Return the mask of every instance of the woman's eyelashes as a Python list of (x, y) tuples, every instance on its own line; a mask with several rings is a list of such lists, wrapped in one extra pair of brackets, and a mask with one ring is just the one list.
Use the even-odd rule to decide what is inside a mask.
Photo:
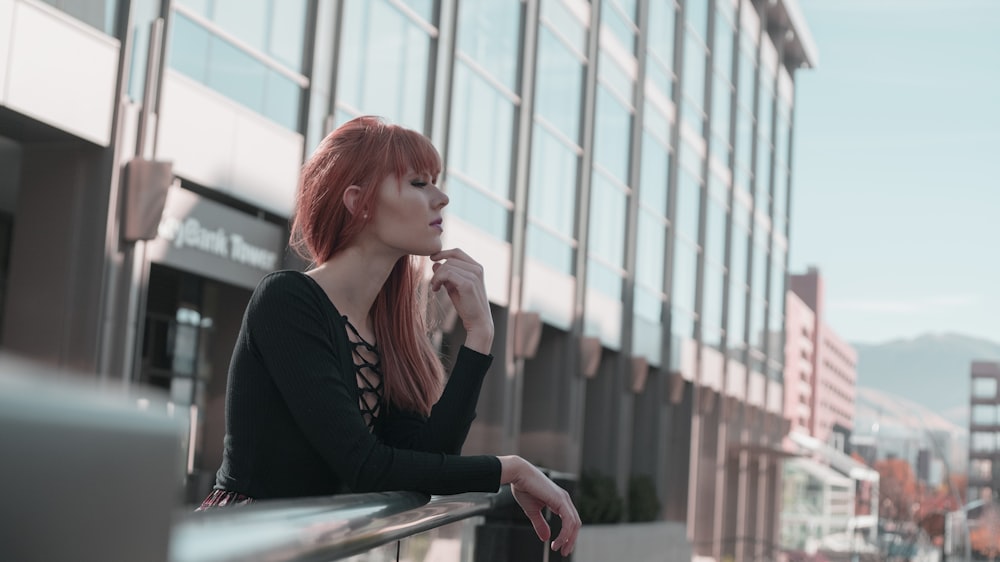
[(422, 188), (426, 187), (429, 185), (434, 185), (436, 182), (436, 178), (418, 178), (410, 181), (411, 185), (415, 187)]

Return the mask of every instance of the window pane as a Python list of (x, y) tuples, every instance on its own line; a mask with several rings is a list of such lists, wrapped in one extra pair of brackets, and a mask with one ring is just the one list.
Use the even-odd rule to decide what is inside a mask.
[(582, 90), (583, 68), (579, 61), (561, 42), (557, 40), (547, 28), (542, 27), (540, 34), (539, 56), (538, 60), (536, 100), (537, 106), (536, 112), (551, 123), (570, 139), (579, 143), (580, 98)]
[(628, 109), (624, 107), (605, 89), (603, 85), (599, 85), (597, 95), (596, 118), (594, 141), (594, 160), (606, 169), (622, 184), (628, 184), (629, 156), (631, 113)]
[(248, 107), (260, 110), (263, 106), (267, 69), (247, 53), (218, 37), (211, 37), (211, 71), (208, 75), (208, 85), (234, 100)]
[(651, 87), (656, 90), (661, 92), (667, 97), (671, 97), (673, 90), (673, 78), (669, 70), (668, 70), (655, 61), (649, 58), (646, 71), (646, 87)]
[(621, 300), (622, 278), (618, 272), (597, 261), (592, 259), (588, 259), (587, 280), (587, 284), (588, 288), (595, 290), (616, 300)]
[(711, 122), (711, 129), (713, 134), (717, 134), (728, 142), (730, 130), (730, 108), (733, 91), (729, 81), (717, 75), (713, 75), (714, 80), (712, 93)]
[(977, 377), (973, 379), (973, 396), (977, 398), (994, 398), (997, 394), (997, 380), (990, 378), (981, 378)]
[(588, 251), (592, 254), (617, 267), (624, 267), (624, 250), (626, 202), (626, 195), (622, 190), (612, 184), (599, 173), (594, 172), (593, 179), (590, 206), (590, 234)]
[(570, 13), (562, 0), (542, 0), (541, 13), (543, 22), (551, 26), (556, 30), (580, 53), (585, 53), (587, 49), (587, 24), (580, 21), (577, 17)]
[[(710, 263), (706, 263), (704, 274), (705, 278), (701, 320), (707, 325), (714, 328), (713, 332), (717, 332), (722, 325), (722, 304), (725, 288), (722, 269), (718, 266)], [(719, 341), (709, 341), (706, 336), (703, 343), (718, 347)]]
[(739, 67), (738, 86), (739, 102), (745, 110), (752, 114), (754, 109), (755, 81), (755, 74), (756, 70), (753, 55), (741, 49), (739, 56)]
[(684, 2), (685, 17), (687, 25), (703, 38), (707, 37), (707, 29), (709, 0), (697, 0)]
[(451, 137), (448, 167), (457, 169), (503, 200), (510, 200), (510, 179), (512, 140), (515, 108), (508, 98), (503, 96), (491, 85), (459, 61), (456, 62), (451, 125)]
[(642, 287), (638, 287), (635, 293), (634, 310), (636, 316), (644, 319), (651, 323), (659, 324), (661, 320), (663, 302), (661, 298), (662, 293), (651, 291)]
[(306, 21), (306, 0), (271, 0), (273, 4), (272, 12), (269, 24), (270, 28), (269, 44), (267, 50), (268, 54), (297, 72), (302, 72), (303, 55)]
[(433, 10), (434, 0), (402, 0), (402, 2), (412, 9), (416, 14), (429, 23), (437, 23), (433, 21)]
[(644, 131), (643, 140), (640, 175), (639, 197), (642, 204), (651, 210), (663, 216), (667, 215), (667, 200), (669, 156), (665, 147)]
[[(764, 346), (765, 328), (765, 318), (764, 314), (765, 302), (763, 299), (752, 297), (750, 301), (751, 308), (750, 317), (750, 333), (748, 334), (751, 346), (759, 352), (759, 357), (762, 357), (766, 350)], [(750, 364), (750, 367), (759, 370), (763, 373), (763, 368), (759, 360)]]
[(520, 47), (517, 41), (519, 35), (521, 4), (516, 0), (464, 0), (459, 3), (458, 49), (474, 60), (492, 76), (512, 91), (516, 90), (517, 80), (517, 59)]
[[(635, 314), (633, 322), (633, 355), (646, 357), (652, 367), (659, 366), (662, 362), (663, 348), (662, 335), (663, 327), (659, 318), (662, 306), (660, 301), (650, 302), (639, 290), (636, 295), (636, 301)], [(651, 314), (655, 314), (656, 318), (652, 319), (645, 317)]]
[(207, 19), (211, 19), (210, 9), (210, 0), (175, 0), (176, 3), (181, 4)]
[(671, 70), (673, 63), (674, 40), (675, 34), (674, 29), (676, 13), (673, 0), (651, 0), (649, 4), (649, 20), (647, 34), (647, 49), (656, 55), (662, 64), (666, 65), (666, 70)]
[(717, 72), (728, 80), (731, 78), (732, 71), (734, 40), (735, 29), (729, 23), (719, 12), (716, 19), (716, 25), (714, 41), (714, 45), (712, 49), (713, 55), (713, 65)]
[(745, 287), (747, 280), (747, 252), (749, 232), (743, 228), (737, 226), (734, 221), (733, 232), (733, 238), (731, 247), (729, 268), (731, 281)]
[(678, 238), (676, 242), (674, 262), (672, 304), (676, 306), (680, 306), (689, 311), (694, 311), (697, 267), (697, 251), (694, 246)]
[(682, 84), (685, 97), (699, 109), (703, 108), (706, 51), (701, 41), (687, 34), (685, 40), (683, 78)]
[(785, 263), (785, 255), (783, 250), (775, 247), (772, 253), (772, 262), (771, 281), (769, 303), (769, 318), (768, 331), (776, 333), (782, 333), (784, 325)]
[(617, 39), (621, 46), (626, 52), (633, 53), (635, 49), (635, 34), (631, 24), (627, 20), (623, 18), (620, 12), (612, 7), (610, 0), (604, 0), (602, 3), (601, 16), (601, 24), (603, 28), (610, 31), (611, 35)]
[(497, 238), (503, 240), (508, 240), (508, 210), (501, 203), (462, 181), (456, 175), (449, 175), (447, 182), (447, 191), (450, 201), (445, 213), (452, 213)]
[(633, 94), (634, 79), (606, 50), (602, 49), (599, 53), (599, 60), (598, 69), (599, 77), (603, 86), (608, 88), (619, 96), (622, 100), (632, 100)]
[(345, 32), (340, 64), (342, 74), (338, 80), (339, 87), (338, 98), (361, 112), (380, 115), (392, 122), (420, 131), (424, 129), (425, 106), (430, 39), (425, 31), (383, 0), (370, 0), (363, 2), (354, 1), (346, 3), (344, 28)]
[(992, 425), (997, 423), (997, 407), (994, 405), (973, 405), (972, 410), (972, 420), (974, 424), (983, 425)]
[(298, 129), (298, 113), (300, 101), (301, 89), (297, 84), (284, 75), (274, 70), (267, 70), (265, 101), (262, 113), (266, 116), (290, 129)]
[(752, 126), (753, 125), (752, 116), (744, 110), (740, 109), (737, 115), (735, 145), (735, 158), (737, 167), (741, 167), (749, 170), (751, 163), (752, 148), (754, 140)]
[(765, 238), (766, 234), (758, 231), (753, 243), (753, 253), (752, 257), (753, 265), (751, 292), (754, 297), (762, 300), (766, 298), (766, 279), (768, 259), (768, 254), (767, 243)]
[(738, 281), (733, 281), (731, 277), (730, 284), (730, 296), (728, 318), (728, 347), (732, 350), (741, 349), (745, 348), (746, 340), (745, 326), (746, 312), (746, 294), (745, 283)]
[(527, 229), (526, 248), (528, 255), (556, 271), (570, 275), (574, 274), (573, 267), (573, 247), (562, 239), (554, 236), (550, 233), (530, 222)]
[(725, 258), (725, 243), (726, 221), (727, 212), (724, 203), (713, 197), (709, 197), (707, 201), (704, 250), (706, 258), (712, 261), (720, 266), (724, 264)]
[(207, 79), (208, 73), (208, 62), (207, 57), (210, 35), (206, 30), (181, 14), (176, 12), (173, 23), (171, 41), (170, 66), (185, 75), (203, 84)]
[(43, 0), (44, 2), (85, 23), (109, 35), (115, 34), (115, 19), (117, 11), (118, 0)]
[(578, 157), (572, 150), (554, 138), (543, 127), (536, 125), (534, 131), (531, 181), (529, 187), (529, 216), (568, 238), (574, 238), (574, 225), (576, 194)]
[(223, 29), (253, 47), (263, 52), (267, 50), (266, 38), (267, 22), (269, 15), (268, 0), (214, 0), (213, 4), (214, 10), (212, 20)]
[(687, 170), (682, 168), (679, 174), (679, 179), (676, 196), (677, 210), (675, 220), (675, 226), (677, 233), (691, 243), (696, 243), (698, 239), (698, 227), (701, 189), (699, 183)]
[(665, 226), (662, 220), (645, 209), (640, 209), (637, 228), (636, 280), (639, 285), (655, 291), (663, 291), (663, 266), (665, 258)]

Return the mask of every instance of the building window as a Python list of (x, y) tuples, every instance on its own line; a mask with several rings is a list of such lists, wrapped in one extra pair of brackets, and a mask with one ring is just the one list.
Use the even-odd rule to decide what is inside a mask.
[(169, 64), (171, 68), (282, 125), (297, 131), (301, 94), (309, 82), (301, 73), (303, 41), (305, 30), (305, 0), (281, 4), (283, 10), (276, 10), (272, 0), (260, 0), (255, 4), (231, 10), (231, 3), (218, 0), (214, 2), (194, 2), (178, 3), (175, 8), (171, 34)]
[(114, 35), (115, 31), (116, 16), (118, 8), (118, 0), (42, 0), (46, 3), (82, 22), (91, 26), (109, 35)]
[(519, 48), (516, 42), (520, 28), (520, 3), (515, 0), (492, 1), (476, 0), (459, 3), (458, 52), (456, 57), (451, 114), (451, 130), (449, 143), (447, 188), (451, 201), (450, 211), (501, 240), (508, 240), (509, 216), (514, 204), (510, 200), (510, 179), (515, 112), (520, 104), (520, 98), (516, 91)]
[(973, 432), (971, 439), (971, 450), (977, 452), (992, 452), (995, 450), (996, 436), (990, 432)]
[(577, 201), (578, 165), (583, 152), (580, 143), (580, 124), (582, 97), (586, 64), (586, 25), (560, 1), (546, 0), (542, 5), (542, 24), (539, 31), (536, 92), (529, 195), (526, 253), (532, 258), (563, 274), (573, 275), (573, 259), (577, 244), (575, 232), (576, 205), (566, 203)]
[(438, 30), (421, 17), (420, 11), (401, 9), (396, 3), (385, 0), (352, 0), (344, 2), (343, 31), (337, 90), (338, 124), (360, 114), (380, 115), (390, 121), (418, 131), (425, 131), (430, 64), (431, 44)]
[(997, 414), (997, 406), (993, 405), (974, 405), (972, 408), (972, 422), (976, 425), (994, 425), (998, 423)]
[(974, 398), (981, 398), (994, 399), (997, 395), (997, 380), (992, 378), (974, 377), (972, 392)]

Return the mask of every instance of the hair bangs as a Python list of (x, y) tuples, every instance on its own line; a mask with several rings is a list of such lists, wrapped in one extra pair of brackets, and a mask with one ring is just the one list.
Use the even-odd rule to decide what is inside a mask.
[(434, 177), (439, 176), (442, 170), (441, 157), (429, 138), (415, 131), (397, 127), (390, 146), (388, 167), (400, 178), (408, 173), (426, 174)]

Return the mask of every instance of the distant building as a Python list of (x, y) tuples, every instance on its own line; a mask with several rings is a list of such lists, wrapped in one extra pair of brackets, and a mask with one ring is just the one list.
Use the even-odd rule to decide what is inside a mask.
[(995, 498), (1000, 487), (1000, 448), (997, 437), (1000, 432), (1000, 393), (997, 388), (1000, 383), (1000, 363), (976, 361), (971, 364), (971, 412), (969, 424), (970, 442), (968, 457), (969, 461), (968, 500)]
[[(857, 351), (839, 337), (825, 321), (824, 283), (818, 269), (811, 266), (805, 274), (790, 275), (789, 287), (814, 313), (814, 324), (812, 329), (813, 353), (811, 360), (813, 374), (811, 403), (810, 434), (818, 439), (832, 443), (837, 440), (833, 434), (834, 426), (839, 425), (849, 431), (853, 428), (854, 416), (855, 389), (857, 380)], [(841, 441), (839, 449), (846, 452), (846, 444)]]
[(824, 283), (817, 268), (810, 268), (805, 274), (791, 275), (786, 300), (785, 348), (785, 416), (792, 431), (784, 442), (789, 451), (801, 457), (785, 463), (783, 470), (782, 543), (783, 548), (800, 550), (814, 546), (839, 535), (854, 538), (864, 534), (871, 540), (877, 527), (877, 473), (849, 456), (853, 432), (857, 353), (824, 322)]
[(798, 296), (789, 290), (786, 296), (785, 384), (785, 399), (784, 414), (789, 421), (791, 430), (811, 434), (813, 379), (813, 363), (816, 317), (815, 312)]

